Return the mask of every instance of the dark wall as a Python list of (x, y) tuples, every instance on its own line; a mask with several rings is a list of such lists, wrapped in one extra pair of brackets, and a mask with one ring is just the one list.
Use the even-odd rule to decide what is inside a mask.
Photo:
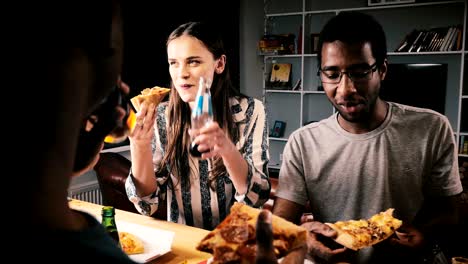
[[(208, 1), (166, 1), (163, 8), (160, 1), (149, 1), (142, 3), (135, 1), (128, 1), (123, 7), (125, 37), (124, 48), (125, 52), (122, 79), (129, 84), (132, 90), (131, 95), (135, 95), (145, 88), (157, 85), (169, 87), (170, 83), (165, 42), (169, 34), (180, 24), (191, 21), (207, 21), (213, 23), (218, 27), (224, 38), (227, 52), (228, 63), (235, 87), (239, 87), (239, 1), (228, 1), (222, 4), (228, 7), (219, 8), (219, 1), (210, 0)], [(217, 12), (209, 12), (208, 9), (221, 10)]]

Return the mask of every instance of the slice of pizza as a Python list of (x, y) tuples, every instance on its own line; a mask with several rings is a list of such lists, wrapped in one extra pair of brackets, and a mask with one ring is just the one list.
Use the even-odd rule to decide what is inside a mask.
[(141, 239), (140, 239), (132, 233), (120, 231), (119, 234), (120, 243), (123, 251), (127, 254), (130, 255), (135, 254), (139, 254), (144, 253), (144, 245)]
[[(253, 263), (256, 255), (256, 226), (257, 218), (261, 210), (236, 202), (231, 208), (230, 214), (213, 230), (199, 242), (196, 249), (213, 254), (213, 264), (230, 263)], [(292, 250), (296, 249), (302, 246), (306, 243), (307, 235), (306, 229), (273, 214), (272, 217), (273, 245), (278, 259), (286, 255)]]
[(170, 91), (170, 90), (171, 89), (162, 87), (156, 86), (155, 87), (143, 89), (140, 94), (131, 98), (130, 100), (132, 104), (137, 112), (140, 110), (140, 106), (143, 101), (147, 101), (154, 104), (156, 106), (159, 104)]
[(334, 223), (326, 223), (338, 233), (338, 235), (335, 241), (340, 244), (350, 249), (357, 250), (374, 245), (388, 238), (402, 225), (402, 221), (394, 217), (393, 214), (394, 209), (392, 208), (374, 215), (368, 219), (342, 221), (338, 221)]

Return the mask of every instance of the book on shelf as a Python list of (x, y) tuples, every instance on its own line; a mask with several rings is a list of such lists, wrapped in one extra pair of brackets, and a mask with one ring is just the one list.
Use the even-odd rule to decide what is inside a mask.
[(446, 37), (445, 35), (444, 40), (442, 45), (439, 50), (440, 51), (446, 51), (451, 38), (453, 34), (454, 29), (455, 31), (454, 27), (450, 27), (447, 32)]
[(419, 52), (425, 50), (427, 45), (428, 40), (429, 41), (431, 33), (431, 31), (422, 31), (422, 36), (418, 46), (416, 48), (415, 52)]
[(437, 29), (433, 29), (432, 32), (434, 32), (434, 37), (429, 44), (428, 49), (428, 51), (434, 51), (439, 49), (440, 47), (441, 42), (442, 44), (444, 33), (444, 29), (439, 28)]
[(461, 46), (459, 46), (456, 44), (460, 42), (461, 45), (461, 27), (459, 24), (458, 26), (454, 26), (453, 30), (447, 45), (446, 48), (447, 51), (461, 50)]
[(311, 53), (316, 54), (318, 52), (318, 48), (319, 38), (320, 34), (318, 33), (313, 33), (310, 35), (311, 41)]
[(464, 136), (465, 135), (461, 135), (459, 138), (458, 153), (461, 154), (462, 154), (463, 150)]
[(419, 30), (417, 36), (411, 45), (408, 50), (408, 52), (415, 52), (416, 50), (421, 44), (423, 37), (423, 36), (426, 32), (423, 30)]
[(416, 38), (419, 33), (417, 30), (413, 30), (409, 33), (408, 33), (395, 51), (398, 52), (407, 52), (409, 48)]
[(468, 154), (468, 136), (462, 135), (460, 136), (459, 147), (459, 154)]
[(405, 37), (395, 51), (398, 52), (416, 52), (439, 51), (453, 51), (461, 49), (462, 31), (463, 26), (459, 25), (455, 25), (453, 26), (441, 27), (426, 29), (414, 29), (409, 33)]
[(296, 82), (294, 86), (292, 88), (293, 92), (294, 91), (302, 90), (301, 81), (300, 77)]
[(300, 26), (299, 31), (297, 42), (296, 48), (297, 46), (296, 54), (301, 54), (303, 53), (302, 44), (302, 37), (303, 39), (302, 30), (302, 26)]

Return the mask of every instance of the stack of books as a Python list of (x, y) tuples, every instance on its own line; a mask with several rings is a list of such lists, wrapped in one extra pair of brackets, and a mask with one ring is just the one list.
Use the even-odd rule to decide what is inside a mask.
[(293, 34), (285, 34), (283, 35), (264, 35), (262, 39), (260, 40), (258, 44), (261, 55), (269, 55), (292, 54), (296, 54), (295, 35)]
[(439, 51), (452, 51), (461, 50), (462, 44), (462, 39), (463, 25), (454, 25), (456, 26), (441, 27), (424, 30), (414, 30), (408, 34), (403, 40), (395, 52), (416, 52)]

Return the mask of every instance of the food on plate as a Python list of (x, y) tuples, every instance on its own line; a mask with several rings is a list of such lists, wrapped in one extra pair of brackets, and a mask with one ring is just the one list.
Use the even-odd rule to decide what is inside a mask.
[(170, 91), (170, 89), (157, 86), (155, 86), (155, 87), (143, 89), (140, 94), (130, 99), (131, 102), (137, 112), (140, 110), (140, 106), (143, 101), (147, 101), (152, 103), (156, 106), (159, 104)]
[[(256, 255), (256, 223), (260, 210), (241, 203), (236, 202), (231, 208), (230, 214), (213, 230), (202, 239), (197, 246), (198, 250), (213, 254), (213, 259), (212, 263), (216, 264), (225, 263), (253, 263)], [(273, 243), (276, 256), (280, 258), (286, 255), (292, 250), (296, 249), (302, 246), (306, 243), (307, 235), (306, 229), (275, 215), (272, 215), (272, 227), (274, 240)]]
[(144, 253), (144, 245), (142, 240), (133, 234), (128, 232), (119, 231), (120, 244), (121, 244), (122, 249), (125, 253), (129, 255), (136, 254)]
[(394, 207), (387, 210), (376, 214), (366, 220), (362, 219), (358, 220), (338, 221), (334, 223), (326, 223), (338, 233), (338, 235), (335, 241), (340, 244), (350, 249), (357, 250), (374, 245), (388, 238), (402, 225), (402, 221), (394, 217), (393, 216)]

